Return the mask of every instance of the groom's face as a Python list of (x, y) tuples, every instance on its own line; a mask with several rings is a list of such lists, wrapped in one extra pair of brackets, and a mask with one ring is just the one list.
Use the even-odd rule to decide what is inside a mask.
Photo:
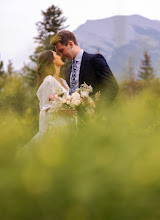
[(67, 46), (63, 45), (59, 42), (56, 44), (56, 49), (57, 53), (59, 53), (61, 57), (63, 56), (64, 57), (69, 61), (70, 61), (74, 58), (73, 53), (72, 43), (71, 45), (69, 42)]

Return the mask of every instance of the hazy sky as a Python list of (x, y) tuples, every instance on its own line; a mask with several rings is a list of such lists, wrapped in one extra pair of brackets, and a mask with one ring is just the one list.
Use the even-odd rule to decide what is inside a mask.
[(53, 0), (55, 1), (47, 0), (0, 0), (0, 57), (4, 62), (6, 67), (9, 59), (11, 59), (16, 70), (22, 67), (24, 62), (26, 63), (29, 61), (29, 57), (33, 52), (36, 45), (35, 45), (33, 37), (37, 36), (37, 31), (35, 23), (42, 20), (41, 10), (45, 10), (53, 4), (61, 8), (65, 17), (67, 17), (66, 25), (69, 25), (68, 30), (73, 31), (80, 25), (86, 22), (86, 20), (91, 20), (105, 18), (110, 17), (116, 15), (124, 15), (139, 14), (143, 16), (147, 17), (151, 19), (160, 20), (160, 14), (159, 10), (160, 0), (78, 0)]

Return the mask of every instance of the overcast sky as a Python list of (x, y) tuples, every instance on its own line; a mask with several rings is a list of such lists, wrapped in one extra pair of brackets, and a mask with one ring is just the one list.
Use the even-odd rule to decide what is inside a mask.
[(80, 1), (74, 0), (15, 0), (0, 0), (0, 57), (4, 62), (6, 67), (9, 59), (11, 59), (14, 65), (15, 69), (20, 69), (23, 65), (24, 61), (25, 63), (29, 62), (29, 57), (33, 52), (36, 45), (35, 45), (33, 37), (37, 36), (37, 31), (35, 23), (42, 20), (41, 10), (45, 10), (53, 4), (63, 10), (63, 16), (67, 17), (66, 25), (69, 25), (68, 30), (73, 31), (80, 25), (84, 23), (88, 20), (92, 20), (105, 18), (110, 17), (116, 15), (125, 15), (138, 14), (154, 20), (160, 20), (160, 6), (160, 0), (78, 0)]

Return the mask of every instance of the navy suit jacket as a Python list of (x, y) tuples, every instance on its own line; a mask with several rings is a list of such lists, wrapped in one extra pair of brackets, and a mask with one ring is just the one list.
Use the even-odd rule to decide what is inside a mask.
[[(117, 82), (110, 69), (104, 57), (100, 54), (91, 54), (87, 53), (84, 51), (82, 58), (80, 69), (79, 78), (79, 85), (83, 84), (84, 82), (88, 85), (91, 85), (93, 88), (93, 94), (94, 94), (99, 91), (101, 92), (102, 96), (106, 99), (110, 101), (114, 100), (118, 92), (118, 86)], [(70, 86), (70, 76), (72, 68), (72, 65), (70, 64), (66, 71), (66, 80), (69, 86)]]

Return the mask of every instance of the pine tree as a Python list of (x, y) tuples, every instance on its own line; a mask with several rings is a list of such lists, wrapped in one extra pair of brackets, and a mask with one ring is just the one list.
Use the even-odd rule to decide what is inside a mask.
[(21, 71), (22, 71), (21, 76), (25, 78), (25, 82), (26, 86), (32, 87), (36, 87), (38, 78), (37, 72), (36, 72), (35, 68), (32, 68), (28, 65), (24, 64), (24, 65)]
[(4, 64), (2, 60), (0, 60), (0, 91), (3, 89), (5, 80), (5, 75), (4, 66), (3, 68)]
[(13, 64), (11, 60), (8, 61), (7, 72), (10, 77), (14, 72), (13, 65)]
[[(38, 36), (36, 37), (35, 38), (37, 44), (38, 42), (38, 45), (35, 50), (33, 55), (30, 56), (31, 61), (37, 64), (38, 58), (38, 56), (42, 51), (47, 50), (54, 50), (54, 48), (50, 43), (51, 37), (59, 31), (65, 28), (67, 28), (63, 26), (63, 24), (66, 20), (66, 18), (62, 16), (62, 10), (59, 8), (53, 5), (46, 10), (47, 11), (42, 11), (43, 19), (43, 20), (36, 23), (37, 28), (38, 32)], [(37, 84), (37, 73), (35, 69), (28, 66), (24, 65), (23, 71), (25, 72), (24, 75), (26, 76), (27, 82), (31, 86), (36, 86)]]
[(132, 62), (131, 57), (129, 57), (129, 68), (127, 73), (127, 77), (124, 81), (123, 79), (122, 86), (122, 88), (121, 86), (123, 93), (124, 91), (124, 94), (131, 96), (132, 96), (138, 93), (140, 89), (139, 79), (138, 81), (136, 78), (135, 73)]
[(0, 60), (0, 77), (4, 77), (5, 73), (4, 68), (4, 64), (2, 60)]
[(35, 50), (34, 55), (30, 57), (33, 62), (37, 62), (38, 54), (43, 51), (46, 50), (54, 50), (54, 48), (50, 43), (51, 37), (59, 31), (65, 28), (67, 28), (63, 26), (63, 24), (66, 20), (66, 18), (62, 16), (62, 10), (59, 8), (53, 5), (46, 10), (47, 11), (42, 11), (43, 19), (43, 21), (40, 21), (36, 23), (37, 28), (38, 32), (38, 36), (34, 38), (38, 44), (38, 46)]
[(148, 54), (147, 50), (146, 49), (144, 53), (144, 58), (141, 62), (141, 64), (139, 74), (138, 76), (142, 79), (145, 80), (150, 80), (154, 78), (155, 77), (153, 69), (151, 63), (151, 59), (149, 55)]

